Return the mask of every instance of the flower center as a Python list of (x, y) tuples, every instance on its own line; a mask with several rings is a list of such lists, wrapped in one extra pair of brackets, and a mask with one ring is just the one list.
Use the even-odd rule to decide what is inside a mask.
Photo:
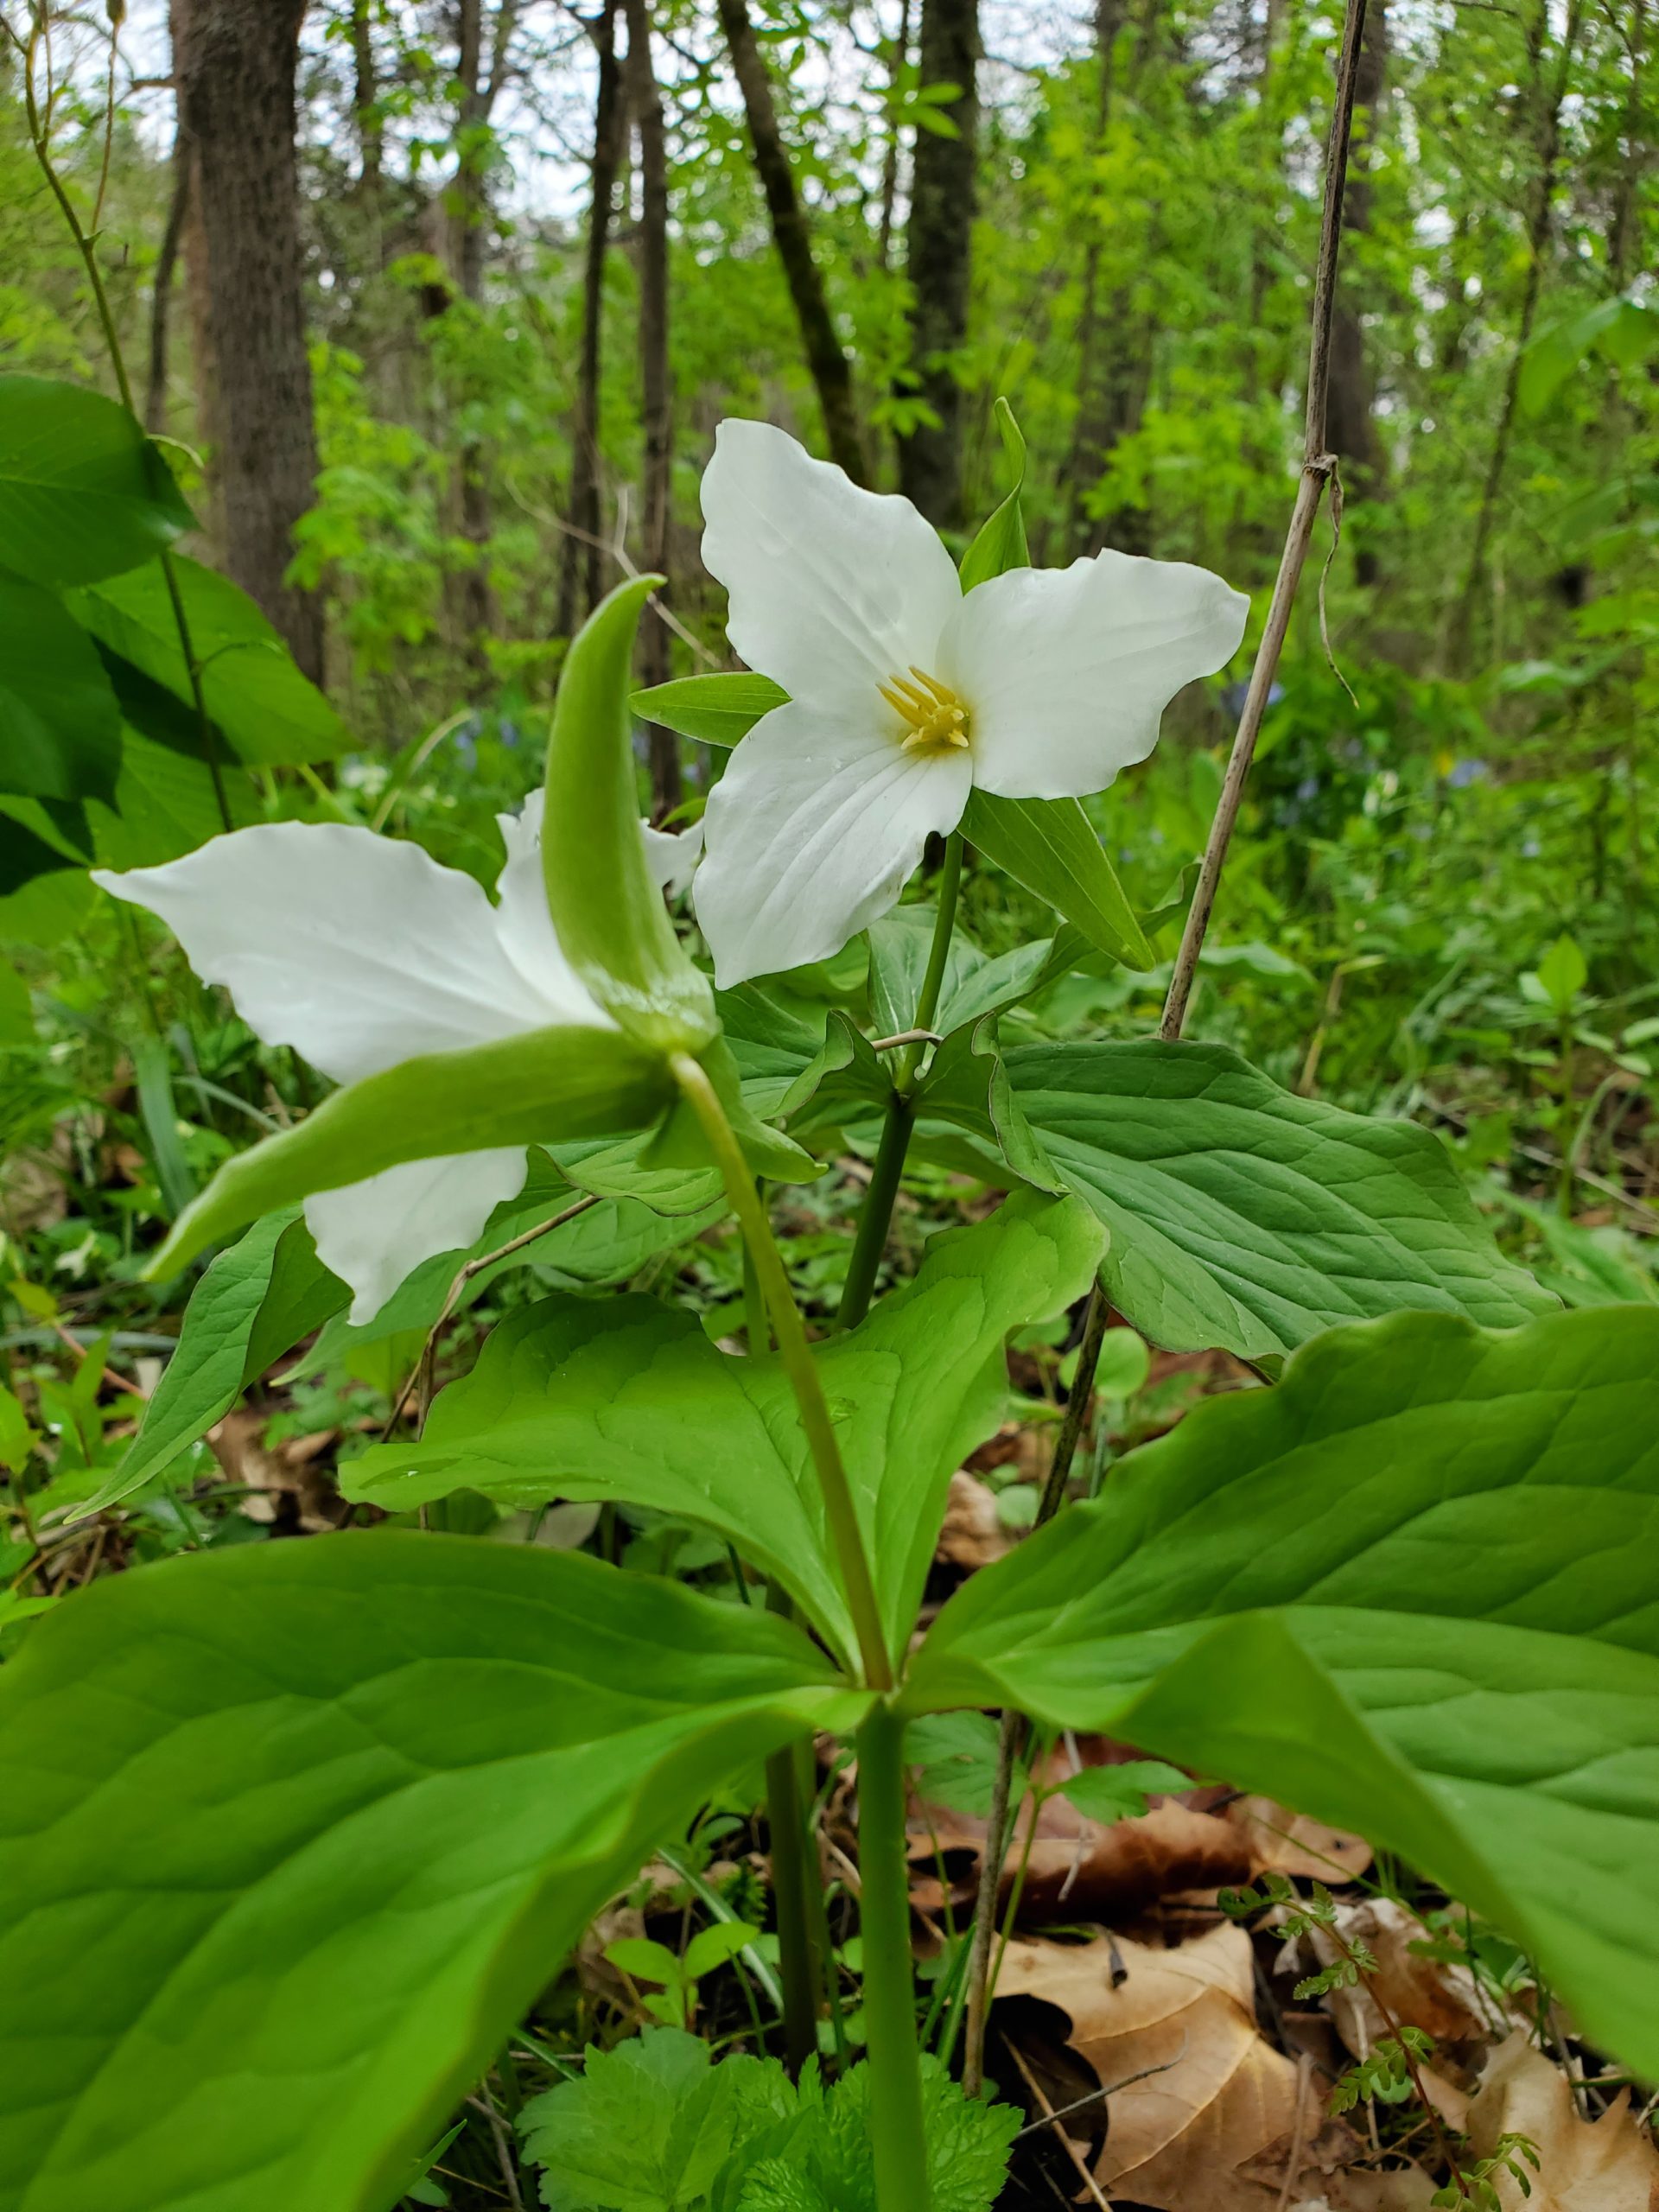
[(968, 749), (970, 742), (969, 710), (956, 693), (935, 677), (912, 664), (907, 678), (895, 675), (876, 688), (908, 727), (902, 741), (904, 748), (933, 750)]

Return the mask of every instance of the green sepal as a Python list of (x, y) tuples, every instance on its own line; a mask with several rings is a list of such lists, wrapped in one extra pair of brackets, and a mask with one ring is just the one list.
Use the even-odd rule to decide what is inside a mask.
[(1027, 467), (1027, 447), (1007, 398), (999, 397), (995, 404), (995, 420), (1014, 479), (1011, 489), (976, 534), (963, 560), (959, 573), (963, 594), (993, 576), (1031, 565), (1022, 509), (1022, 493)]
[(1157, 957), (1080, 803), (1073, 798), (1014, 800), (974, 789), (960, 824), (965, 838), (1084, 934), (1093, 944), (1137, 971), (1153, 968)]
[(219, 1242), (254, 1219), (316, 1192), (355, 1183), (406, 1161), (509, 1146), (622, 1133), (653, 1121), (672, 1095), (664, 1060), (617, 1031), (551, 1026), (467, 1050), (417, 1057), (334, 1092), (303, 1122), (228, 1161), (179, 1221), (145, 1271), (147, 1280), (165, 1279), (210, 1243)]
[(696, 741), (725, 748), (733, 747), (767, 713), (787, 702), (789, 695), (768, 677), (748, 671), (734, 671), (678, 679), (632, 693), (632, 710), (641, 720), (655, 723)]
[(639, 616), (659, 577), (645, 576), (620, 585), (601, 603), (573, 641), (561, 677), (549, 746), (541, 849), (550, 907), (560, 944), (590, 992), (626, 1033), (660, 1052), (699, 1052), (718, 1033), (710, 985), (681, 948), (659, 889), (651, 880), (639, 829), (639, 809), (628, 705), (630, 671)]

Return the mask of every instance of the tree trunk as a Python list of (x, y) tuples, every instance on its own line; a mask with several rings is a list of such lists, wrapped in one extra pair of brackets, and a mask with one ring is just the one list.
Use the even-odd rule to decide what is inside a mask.
[(296, 45), (306, 0), (189, 0), (181, 15), (177, 67), (182, 118), (196, 156), (208, 281), (208, 321), (222, 424), (219, 463), (227, 568), (285, 638), (304, 672), (320, 681), (324, 654), (321, 602), (285, 582), (296, 523), (312, 504), (317, 466), (305, 327), (295, 134)]
[(779, 128), (772, 87), (745, 0), (718, 0), (721, 24), (744, 104), (757, 171), (769, 212), (775, 246), (783, 267), (819, 403), (831, 456), (856, 483), (868, 480), (849, 364), (835, 329), (787, 154)]
[(1540, 0), (1533, 31), (1534, 64), (1530, 90), (1537, 113), (1536, 135), (1537, 173), (1528, 233), (1529, 257), (1518, 324), (1481, 496), (1468, 568), (1447, 631), (1447, 658), (1455, 670), (1466, 659), (1473, 620), (1474, 604), (1486, 571), (1489, 543), (1514, 427), (1521, 373), (1534, 327), (1554, 222), (1554, 203), (1560, 163), (1561, 114), (1582, 13), (1583, 0), (1569, 0), (1555, 77), (1549, 92), (1542, 97), (1543, 58), (1548, 39), (1547, 0)]
[[(494, 24), (490, 68), (485, 74), (484, 0), (461, 0), (458, 25), (456, 168), (453, 183), (449, 259), (458, 290), (468, 307), (476, 311), (482, 302), (488, 229), (487, 177), (490, 147), (489, 125), (516, 20), (517, 0), (500, 0)], [(474, 678), (482, 679), (489, 667), (484, 642), (498, 628), (497, 610), (487, 569), (492, 518), (482, 443), (471, 437), (461, 441), (454, 461), (459, 533), (470, 550), (469, 562), (446, 578), (451, 623)]]
[(919, 78), (923, 87), (953, 83), (960, 91), (948, 109), (954, 137), (918, 130), (913, 157), (906, 267), (912, 289), (912, 352), (921, 397), (938, 420), (918, 426), (899, 442), (901, 488), (937, 526), (954, 526), (962, 521), (962, 392), (952, 359), (967, 340), (978, 132), (976, 71), (980, 48), (977, 0), (923, 0), (918, 44)]
[[(1327, 445), (1344, 463), (1345, 490), (1357, 498), (1376, 499), (1386, 494), (1387, 454), (1375, 420), (1376, 385), (1356, 297), (1358, 289), (1351, 253), (1344, 251), (1339, 262), (1338, 289), (1332, 320), (1326, 424)], [(1345, 237), (1366, 236), (1371, 229), (1373, 199), (1370, 160), (1384, 87), (1388, 48), (1387, 0), (1370, 0), (1355, 73), (1355, 127), (1341, 226)], [(1379, 572), (1375, 550), (1362, 543), (1356, 555), (1356, 576), (1362, 587), (1375, 584)]]
[(908, 60), (911, 41), (911, 0), (902, 0), (899, 29), (893, 46), (889, 73), (889, 127), (882, 168), (878, 238), (878, 264), (884, 272), (889, 270), (901, 148), (897, 100), (899, 85)]
[[(1074, 556), (1097, 553), (1110, 541), (1118, 550), (1143, 554), (1150, 543), (1150, 516), (1141, 507), (1125, 509), (1117, 516), (1090, 517), (1087, 504), (1118, 443), (1138, 428), (1151, 372), (1152, 325), (1143, 317), (1137, 318), (1132, 293), (1126, 286), (1117, 286), (1101, 311), (1099, 225), (1091, 219), (1080, 329), (1079, 409), (1068, 468), (1071, 542)], [(1115, 91), (1112, 74), (1117, 42), (1124, 28), (1122, 0), (1096, 0), (1096, 27), (1101, 74), (1097, 120), (1103, 145)], [(1124, 92), (1132, 100), (1157, 33), (1157, 0), (1144, 0), (1136, 17)]]
[(167, 431), (172, 297), (184, 230), (189, 215), (193, 166), (188, 141), (181, 127), (176, 129), (171, 160), (171, 197), (153, 278), (144, 423), (151, 435)]
[(569, 637), (603, 594), (598, 436), (602, 356), (604, 275), (620, 149), (622, 117), (621, 86), (615, 45), (617, 0), (604, 0), (599, 17), (588, 26), (598, 49), (599, 72), (596, 99), (590, 213), (583, 287), (583, 315), (576, 409), (572, 431), (572, 462), (569, 519), (573, 530), (564, 541), (557, 619), (558, 630)]
[[(649, 0), (626, 0), (628, 41), (629, 103), (639, 134), (642, 216), (638, 236), (639, 302), (639, 322), (642, 404), (642, 550), (645, 568), (667, 575), (673, 442), (673, 396), (669, 349), (668, 165), (663, 109), (652, 54)], [(680, 805), (684, 791), (677, 737), (671, 729), (652, 723), (647, 727), (653, 821), (660, 822)], [(647, 687), (666, 681), (670, 672), (666, 626), (657, 613), (647, 608), (640, 633), (639, 675)]]

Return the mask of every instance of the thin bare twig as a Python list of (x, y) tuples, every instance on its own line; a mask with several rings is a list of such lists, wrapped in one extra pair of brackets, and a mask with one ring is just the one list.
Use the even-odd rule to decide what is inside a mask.
[(1076, 2142), (1059, 2123), (1058, 2117), (1018, 2046), (1010, 2040), (1006, 2045), (1025, 2082), (1044, 2113), (1044, 2125), (1052, 2129), (1077, 2174), (1092, 2202), (1110, 2212), (1110, 2202), (1103, 2192)]
[[(1273, 596), (1164, 1008), (1159, 1035), (1167, 1042), (1180, 1038), (1192, 984), (1322, 497), (1337, 466), (1325, 442), (1332, 324), (1357, 71), (1367, 0), (1348, 0), (1326, 153), (1320, 241), (1315, 274), (1301, 473)], [(1000, 1738), (986, 1855), (975, 1909), (964, 2039), (963, 2085), (974, 2095), (982, 2078), (984, 2028), (990, 1993), (989, 1966), (1001, 1861), (1001, 1834), (1006, 1825), (1010, 1775), (1023, 1731), (1020, 1715), (1006, 1713)], [(1039, 1512), (1039, 1521), (1058, 1510), (1090, 1399), (1108, 1307), (1098, 1282), (1090, 1292), (1077, 1374)]]
[(382, 1432), (383, 1440), (393, 1432), (421, 1376), (428, 1372), (439, 1337), (450, 1318), (467, 1284), (477, 1274), (583, 1213), (599, 1202), (595, 1195), (588, 1193), (563, 1211), (508, 1241), (505, 1244), (463, 1265), (452, 1281), (439, 1315), (430, 1328), (421, 1351), (393, 1407)]
[(1166, 1041), (1179, 1039), (1269, 693), (1274, 682), (1320, 503), (1337, 462), (1325, 444), (1332, 321), (1357, 58), (1363, 29), (1366, 0), (1348, 0), (1326, 159), (1321, 236), (1315, 279), (1301, 475), (1261, 642), (1165, 1005), (1160, 1034)]

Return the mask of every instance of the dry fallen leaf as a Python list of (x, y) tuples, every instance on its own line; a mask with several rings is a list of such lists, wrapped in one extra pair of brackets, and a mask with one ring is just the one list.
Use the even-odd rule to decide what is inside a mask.
[(1637, 2127), (1626, 2090), (1598, 2120), (1583, 2118), (1564, 2073), (1530, 2044), (1525, 2030), (1517, 2030), (1491, 2054), (1469, 2113), (1469, 2134), (1476, 2153), (1489, 2156), (1498, 2136), (1509, 2132), (1529, 2136), (1540, 2152), (1540, 2170), (1531, 2178), (1530, 2198), (1506, 2175), (1497, 2183), (1503, 2212), (1659, 2212), (1659, 2159), (1649, 2131)]
[[(1167, 2212), (1276, 2212), (1294, 2145), (1303, 2194), (1319, 2191), (1358, 2145), (1348, 2131), (1326, 2120), (1320, 2098), (1303, 2089), (1299, 2126), (1299, 2068), (1262, 2039), (1255, 2014), (1251, 1942), (1241, 1929), (1224, 1924), (1171, 1950), (1156, 1949), (1122, 1939), (1071, 1947), (1040, 1942), (1011, 1944), (996, 1987), (999, 1999), (1023, 1994), (1058, 2005), (1071, 2021), (1071, 2045), (1107, 2086), (1127, 2082), (1109, 2099), (1106, 2142), (1095, 2171), (1105, 2191)], [(1148, 2067), (1166, 2069), (1130, 2082)]]
[(1369, 1869), (1374, 1855), (1370, 1845), (1348, 1830), (1337, 1829), (1306, 1815), (1291, 1813), (1268, 1797), (1245, 1795), (1230, 1800), (1224, 1808), (1224, 1818), (1244, 1833), (1251, 1853), (1254, 1873), (1273, 1869), (1298, 1878), (1323, 1880), (1327, 1885), (1357, 1878)]
[(1014, 1537), (1001, 1521), (995, 1491), (963, 1469), (951, 1475), (944, 1519), (937, 1551), (941, 1560), (966, 1570), (974, 1570), (995, 1563), (1014, 1548)]

